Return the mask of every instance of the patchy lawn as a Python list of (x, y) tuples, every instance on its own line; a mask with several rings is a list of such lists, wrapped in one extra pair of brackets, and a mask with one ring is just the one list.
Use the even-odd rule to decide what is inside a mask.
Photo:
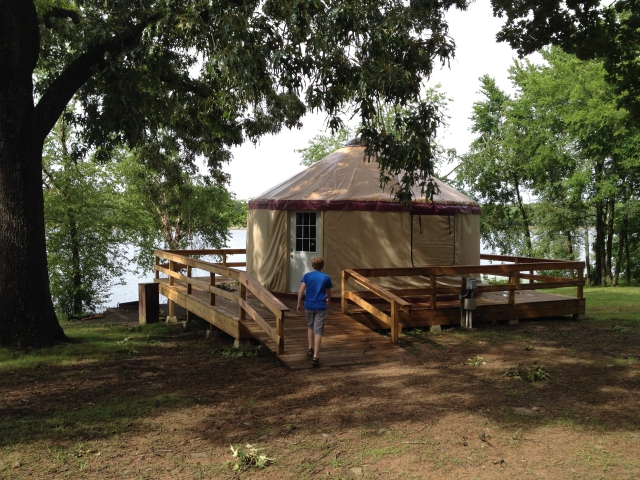
[[(376, 365), (292, 371), (276, 364), (272, 355), (257, 347), (237, 352), (224, 337), (206, 341), (202, 331), (184, 331), (180, 326), (101, 323), (65, 324), (68, 334), (80, 342), (32, 352), (0, 349), (0, 478), (254, 478), (258, 479), (345, 478), (640, 478), (640, 340), (640, 288), (611, 289), (585, 289), (588, 320), (553, 319), (522, 322), (518, 325), (499, 324), (470, 331), (448, 329), (438, 333), (416, 330), (403, 332), (400, 344), (414, 354), (409, 360)], [(235, 472), (231, 446), (243, 453), (262, 455), (263, 469), (249, 465), (249, 455)]]

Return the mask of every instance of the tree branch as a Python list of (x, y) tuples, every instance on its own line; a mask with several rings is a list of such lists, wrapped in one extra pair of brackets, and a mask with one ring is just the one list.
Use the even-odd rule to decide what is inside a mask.
[(50, 29), (52, 26), (51, 19), (54, 18), (70, 19), (75, 25), (79, 24), (81, 19), (80, 14), (76, 11), (71, 9), (67, 9), (58, 7), (51, 7), (43, 16), (43, 22), (46, 27)]
[(139, 42), (144, 29), (159, 18), (158, 14), (126, 29), (121, 35), (112, 38), (105, 42), (97, 44), (71, 62), (67, 67), (50, 85), (35, 108), (33, 115), (34, 133), (42, 142), (51, 130), (73, 96), (96, 72), (105, 68), (114, 57), (135, 47)]

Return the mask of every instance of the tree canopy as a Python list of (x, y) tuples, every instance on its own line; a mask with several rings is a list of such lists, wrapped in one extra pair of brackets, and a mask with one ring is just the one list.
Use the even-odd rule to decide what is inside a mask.
[[(623, 270), (631, 281), (633, 268), (632, 253), (637, 247), (637, 230), (633, 230), (629, 213), (637, 208), (637, 189), (640, 160), (636, 147), (640, 130), (628, 121), (629, 111), (620, 107), (615, 89), (607, 83), (602, 61), (582, 61), (558, 48), (542, 51), (546, 64), (536, 65), (529, 62), (516, 62), (509, 72), (517, 93), (511, 98), (497, 87), (494, 80), (487, 76), (481, 78), (483, 99), (474, 105), (473, 130), (478, 135), (458, 169), (458, 181), (483, 204), (482, 235), (484, 241), (501, 252), (576, 259), (583, 245), (588, 264), (592, 244), (595, 264), (588, 272), (590, 280), (597, 284), (614, 284)], [(595, 238), (589, 238), (589, 230), (593, 227)]]
[(607, 74), (605, 79), (614, 87), (618, 97), (617, 102), (630, 112), (630, 118), (636, 122), (640, 121), (640, 36), (640, 3), (633, 0), (620, 0), (612, 2), (602, 2), (595, 0), (558, 2), (557, 0), (523, 0), (516, 2), (505, 0), (492, 0), (495, 15), (506, 18), (506, 22), (497, 37), (498, 40), (508, 42), (522, 56), (539, 50), (548, 45), (555, 45), (583, 60), (600, 59)]

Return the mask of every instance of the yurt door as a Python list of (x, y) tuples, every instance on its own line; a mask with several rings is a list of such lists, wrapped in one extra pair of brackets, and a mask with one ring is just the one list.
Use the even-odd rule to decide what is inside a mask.
[(313, 257), (322, 255), (321, 216), (321, 212), (295, 211), (290, 211), (290, 245), (289, 292), (296, 292), (299, 290), (301, 278), (307, 272), (312, 270), (311, 261)]

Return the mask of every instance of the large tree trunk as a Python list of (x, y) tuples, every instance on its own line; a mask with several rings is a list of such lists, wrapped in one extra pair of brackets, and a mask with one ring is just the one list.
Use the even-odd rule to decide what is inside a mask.
[(41, 174), (41, 145), (35, 144), (27, 133), (29, 128), (22, 128), (19, 134), (9, 139), (5, 129), (6, 118), (0, 118), (0, 196), (0, 284), (0, 298), (4, 299), (0, 313), (0, 343), (5, 345), (28, 346), (45, 346), (66, 338), (55, 314), (49, 288), (44, 223), (44, 204)]
[(0, 11), (0, 101), (0, 297), (3, 303), (0, 309), (0, 344), (20, 346), (45, 346), (66, 338), (55, 314), (50, 294), (45, 239), (41, 160), (43, 139), (33, 133), (34, 108), (32, 93), (32, 73), (39, 54), (39, 40), (37, 18), (32, 2), (12, 1), (4, 2)]

